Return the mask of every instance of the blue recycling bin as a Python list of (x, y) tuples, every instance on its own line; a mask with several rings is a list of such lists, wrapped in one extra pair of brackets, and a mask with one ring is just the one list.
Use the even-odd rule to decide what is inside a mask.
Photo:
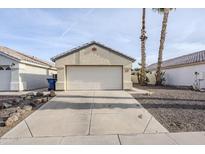
[(55, 90), (56, 88), (56, 83), (57, 79), (51, 78), (49, 78), (47, 79), (48, 83), (48, 90), (50, 91), (51, 90)]

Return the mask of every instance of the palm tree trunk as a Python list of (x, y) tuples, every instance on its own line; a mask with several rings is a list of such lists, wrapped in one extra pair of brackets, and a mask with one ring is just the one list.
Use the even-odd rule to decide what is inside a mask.
[(163, 54), (164, 44), (166, 36), (166, 31), (168, 19), (169, 12), (169, 8), (165, 8), (164, 10), (164, 14), (162, 24), (161, 34), (160, 43), (159, 51), (158, 56), (157, 70), (156, 73), (156, 85), (160, 85), (162, 84), (161, 81), (162, 83), (161, 78), (161, 70), (162, 60)]
[(146, 10), (147, 9), (143, 8), (142, 15), (142, 24), (141, 35), (140, 40), (141, 38), (141, 74), (140, 83), (141, 85), (145, 85), (146, 83), (145, 84), (146, 76), (145, 68), (146, 66), (146, 57), (145, 48), (146, 50), (145, 45), (145, 43), (147, 38), (145, 28), (145, 20)]

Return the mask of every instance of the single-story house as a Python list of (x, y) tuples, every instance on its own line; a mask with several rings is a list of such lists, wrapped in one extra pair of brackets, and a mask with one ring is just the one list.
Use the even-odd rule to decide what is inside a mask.
[[(164, 78), (165, 76), (165, 83), (166, 85), (183, 86), (192, 86), (195, 82), (196, 78), (197, 79), (200, 81), (200, 88), (205, 88), (205, 51), (201, 51), (197, 52), (189, 54), (171, 59), (163, 61), (162, 66), (162, 71), (166, 72), (165, 73)], [(149, 70), (156, 73), (157, 63), (150, 65), (146, 68)], [(196, 77), (195, 73), (197, 72), (197, 77)]]
[(50, 77), (57, 72), (56, 69), (53, 64), (43, 61), (35, 57), (26, 55), (22, 53), (6, 47), (0, 46), (0, 91), (18, 91), (29, 90), (48, 87), (47, 78)]
[(122, 53), (95, 41), (91, 42), (75, 48), (71, 50), (58, 55), (50, 59), (54, 62), (57, 69), (57, 74), (58, 78), (56, 86), (57, 90), (109, 90), (132, 89), (131, 74), (132, 63), (136, 60)]

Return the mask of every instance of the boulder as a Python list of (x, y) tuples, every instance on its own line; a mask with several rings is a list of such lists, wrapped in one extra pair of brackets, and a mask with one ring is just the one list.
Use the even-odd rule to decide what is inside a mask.
[(42, 99), (40, 98), (37, 99), (36, 100), (35, 98), (34, 103), (38, 104), (42, 103)]
[(44, 96), (46, 97), (50, 97), (50, 93), (49, 93)]
[(7, 108), (12, 107), (12, 105), (8, 103), (3, 103), (3, 108)]
[(27, 111), (31, 111), (32, 110), (32, 106), (31, 105), (27, 105), (23, 107), (23, 110)]
[(54, 90), (51, 90), (50, 93), (50, 97), (55, 97), (56, 95)]
[(18, 117), (15, 115), (14, 115), (10, 117), (6, 120), (5, 125), (7, 126), (11, 126), (14, 122), (18, 120)]
[(36, 95), (37, 97), (41, 97), (45, 95), (44, 94), (43, 92), (37, 92)]
[(8, 116), (2, 116), (1, 118), (0, 116), (0, 121), (5, 121), (10, 117)]
[(15, 112), (11, 114), (10, 117), (15, 116), (19, 118), (20, 117), (20, 113), (19, 112)]
[(37, 106), (37, 104), (33, 102), (30, 102), (29, 106), (30, 104), (33, 108)]
[(0, 127), (4, 127), (5, 125), (5, 123), (3, 119), (1, 117), (0, 120)]
[(30, 92), (28, 93), (27, 93), (24, 99), (26, 100), (30, 100), (35, 96), (34, 92)]
[(13, 102), (17, 104), (21, 102), (23, 100), (20, 98), (16, 98), (16, 100), (15, 98)]
[(34, 97), (32, 96), (27, 96), (26, 95), (25, 100), (30, 100)]
[(11, 115), (11, 114), (16, 112), (17, 110), (17, 108), (15, 107), (10, 107), (12, 108), (8, 108), (4, 110), (5, 112), (5, 116), (7, 116)]
[(26, 111), (23, 109), (18, 109), (17, 112), (18, 113), (21, 115), (23, 115)]
[(47, 98), (42, 98), (42, 103), (45, 103), (49, 100)]
[(22, 95), (19, 97), (23, 100), (25, 100), (26, 96), (27, 95)]
[(25, 105), (29, 105), (32, 101), (33, 100), (24, 100), (22, 103), (23, 106), (22, 107)]
[(15, 99), (9, 99), (9, 101), (8, 99), (6, 103), (11, 104), (13, 104), (14, 100)]
[(35, 96), (34, 92), (30, 92), (25, 95), (27, 96)]

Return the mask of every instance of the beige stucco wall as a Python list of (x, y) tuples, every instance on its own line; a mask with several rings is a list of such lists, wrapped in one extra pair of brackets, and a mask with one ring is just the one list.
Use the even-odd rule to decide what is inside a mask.
[(20, 63), (19, 66), (19, 90), (29, 90), (43, 88), (47, 88), (48, 86), (47, 78), (53, 77), (52, 76), (52, 74), (56, 74), (57, 72), (58, 71), (54, 70), (48, 68), (35, 66), (33, 65), (24, 64)]
[[(48, 68), (46, 67), (40, 67), (34, 64), (35, 65), (28, 64), (15, 60), (11, 59), (10, 57), (6, 57), (2, 55), (0, 55), (0, 65), (7, 65), (11, 66), (11, 75), (9, 80), (10, 84), (10, 89), (9, 87), (8, 91), (16, 91), (29, 90), (33, 89), (44, 88), (48, 87), (47, 79), (48, 77), (52, 77), (52, 74), (56, 74), (57, 72), (57, 70)], [(6, 79), (1, 79), (0, 84), (1, 87), (1, 83)], [(11, 65), (14, 64), (16, 65)]]
[[(131, 75), (132, 62), (129, 60), (112, 52), (100, 47), (96, 45), (93, 45), (74, 53), (67, 56), (61, 58), (55, 61), (56, 69), (57, 67), (58, 80), (56, 85), (56, 89), (59, 90), (67, 90), (66, 87), (66, 73), (67, 65), (119, 65), (123, 66), (123, 88), (126, 89), (130, 89), (132, 88)], [(93, 46), (97, 48), (97, 51), (92, 51)]]

